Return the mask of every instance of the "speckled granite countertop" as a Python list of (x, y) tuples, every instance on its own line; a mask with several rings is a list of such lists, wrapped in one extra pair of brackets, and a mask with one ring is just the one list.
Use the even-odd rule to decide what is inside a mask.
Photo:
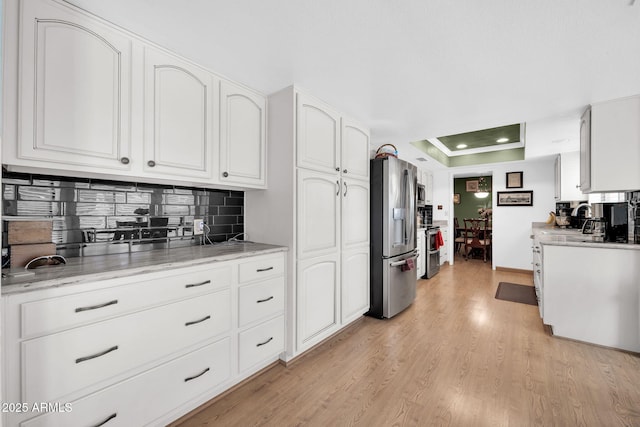
[(74, 284), (125, 277), (141, 274), (162, 271), (173, 268), (186, 267), (214, 262), (225, 261), (266, 254), (287, 251), (287, 247), (258, 243), (244, 243), (239, 242), (232, 244), (223, 244), (185, 247), (181, 248), (163, 249), (125, 254), (71, 258), (67, 259), (67, 265), (41, 267), (32, 271), (34, 275), (5, 277), (5, 273), (11, 273), (25, 269), (2, 269), (3, 274), (1, 291), (2, 295), (25, 292), (50, 287), (56, 287)]
[(602, 248), (626, 250), (640, 250), (640, 245), (636, 244), (624, 243), (598, 242), (591, 240), (591, 236), (587, 234), (582, 234), (580, 229), (573, 229), (556, 227), (543, 223), (532, 223), (532, 233), (537, 236), (539, 242), (543, 245)]

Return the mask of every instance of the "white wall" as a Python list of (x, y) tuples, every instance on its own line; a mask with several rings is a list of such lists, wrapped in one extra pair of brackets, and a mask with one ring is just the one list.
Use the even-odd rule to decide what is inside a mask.
[[(490, 164), (447, 169), (434, 172), (434, 220), (446, 220), (450, 222), (449, 242), (453, 242), (453, 221), (451, 213), (453, 209), (452, 195), (453, 191), (453, 178), (464, 176), (493, 175), (493, 239), (492, 262), (494, 268), (501, 267), (528, 270), (532, 270), (531, 242), (530, 238), (532, 222), (545, 222), (550, 211), (555, 211), (554, 188), (554, 155), (525, 161)], [(506, 172), (523, 171), (523, 190), (533, 190), (533, 207), (496, 207), (497, 191), (511, 191), (515, 189), (506, 189)], [(453, 259), (453, 251), (449, 250), (450, 256)], [(438, 205), (442, 205), (443, 209), (438, 211)]]

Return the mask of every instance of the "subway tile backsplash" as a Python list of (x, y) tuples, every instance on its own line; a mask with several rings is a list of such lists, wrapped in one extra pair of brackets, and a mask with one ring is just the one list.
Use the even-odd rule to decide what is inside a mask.
[[(3, 227), (6, 232), (7, 221), (17, 217), (28, 217), (32, 219), (49, 219), (53, 221), (52, 241), (57, 244), (57, 252), (64, 256), (83, 256), (146, 250), (168, 247), (176, 247), (200, 244), (201, 236), (193, 236), (194, 218), (203, 218), (210, 228), (208, 236), (211, 241), (224, 241), (244, 231), (244, 193), (240, 191), (214, 190), (138, 183), (12, 173), (3, 170), (2, 185), (3, 209)], [(3, 233), (3, 248), (7, 247), (7, 234)]]

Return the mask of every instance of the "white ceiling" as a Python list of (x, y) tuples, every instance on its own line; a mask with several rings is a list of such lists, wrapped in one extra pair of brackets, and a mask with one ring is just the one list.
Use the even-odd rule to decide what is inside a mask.
[[(640, 93), (640, 4), (625, 0), (246, 0), (68, 0), (80, 6), (234, 80), (268, 94), (295, 83), (371, 127), (373, 147), (388, 142), (396, 144), (405, 159), (423, 155), (407, 143), (422, 139), (523, 122), (527, 123), (527, 157), (578, 149), (578, 116), (587, 104)], [(430, 160), (427, 168), (437, 168), (440, 164)]]

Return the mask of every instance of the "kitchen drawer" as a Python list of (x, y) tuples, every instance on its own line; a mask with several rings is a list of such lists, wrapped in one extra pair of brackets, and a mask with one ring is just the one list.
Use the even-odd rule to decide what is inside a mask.
[(21, 305), (21, 338), (29, 338), (105, 319), (182, 298), (186, 298), (212, 291), (212, 290), (230, 286), (231, 282), (231, 265), (226, 265), (219, 268), (210, 268), (194, 270), (194, 268), (172, 270), (170, 275), (149, 280), (143, 280), (146, 276), (139, 276), (143, 281), (60, 297), (25, 303)]
[(231, 301), (229, 288), (212, 293), (51, 335), (21, 342), (23, 383), (22, 402), (40, 402), (53, 401), (68, 394), (135, 369), (140, 366), (167, 356), (179, 350), (216, 336), (229, 330), (231, 325)]
[(278, 276), (284, 274), (284, 254), (279, 254), (274, 256), (274, 255), (255, 257), (248, 261), (239, 264), (239, 283), (246, 283), (255, 280)]
[(276, 318), (249, 329), (239, 334), (239, 371), (242, 372), (254, 366), (260, 362), (265, 361), (278, 356), (284, 349), (284, 315)]
[(81, 427), (102, 425), (107, 426), (141, 426), (151, 422), (170, 410), (202, 394), (210, 391), (230, 378), (230, 339), (226, 338), (107, 388), (72, 402), (72, 411), (64, 413), (49, 413), (21, 423), (21, 427)]
[(241, 327), (258, 320), (283, 311), (285, 306), (284, 299), (284, 278), (283, 276), (239, 287), (239, 326)]

